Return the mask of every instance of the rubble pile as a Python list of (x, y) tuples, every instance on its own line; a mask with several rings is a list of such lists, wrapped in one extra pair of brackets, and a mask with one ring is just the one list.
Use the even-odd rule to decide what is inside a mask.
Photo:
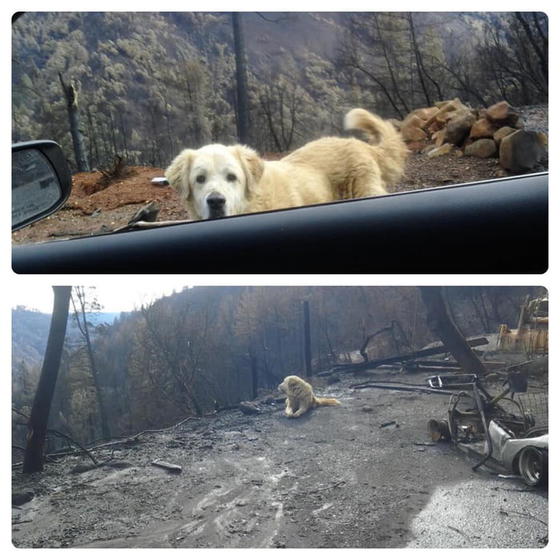
[(526, 129), (518, 111), (503, 100), (487, 108), (474, 109), (462, 103), (458, 97), (452, 100), (438, 102), (432, 107), (422, 108), (414, 110), (401, 121), (393, 120), (393, 124), (399, 129), (403, 138), (411, 151), (424, 153), (431, 158), (446, 154), (484, 158), (497, 157), (502, 168), (513, 173), (531, 171), (547, 156), (548, 138), (545, 133)]

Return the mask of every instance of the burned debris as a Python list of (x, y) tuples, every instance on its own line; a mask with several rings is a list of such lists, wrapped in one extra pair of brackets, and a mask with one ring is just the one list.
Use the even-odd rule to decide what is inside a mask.
[(548, 395), (544, 392), (527, 392), (528, 387), (527, 378), (520, 373), (510, 373), (504, 383), (505, 387), (499, 394), (493, 395), (486, 388), (482, 379), (476, 375), (438, 376), (428, 379), (429, 386), (453, 391), (445, 420), (430, 419), (428, 423), (428, 430), (433, 441), (449, 440), (460, 450), (477, 459), (473, 471), (485, 466), (495, 472), (519, 474), (530, 487), (546, 484), (548, 477)]
[[(370, 370), (382, 368), (401, 370), (403, 369), (421, 371), (421, 368), (443, 368), (447, 371), (452, 370), (460, 370), (461, 367), (457, 361), (450, 361), (446, 359), (426, 361), (417, 359), (432, 356), (449, 354), (450, 349), (444, 344), (437, 344), (432, 347), (419, 350), (414, 352), (366, 361), (360, 363), (338, 364), (332, 368), (318, 373), (317, 377), (330, 376), (334, 374), (345, 373), (363, 374)], [(488, 339), (484, 337), (479, 337), (467, 340), (467, 344), (472, 347), (480, 346), (488, 344)]]
[[(360, 351), (363, 361), (359, 363), (340, 364), (317, 375), (324, 376), (346, 373), (362, 376), (376, 376), (382, 373), (433, 373), (424, 383), (409, 383), (395, 380), (395, 376), (375, 382), (366, 381), (349, 385), (354, 389), (374, 389), (446, 395), (450, 397), (446, 419), (429, 419), (427, 428), (432, 442), (448, 441), (476, 460), (472, 470), (484, 468), (495, 473), (518, 476), (529, 486), (544, 486), (548, 480), (548, 402), (547, 383), (529, 383), (529, 373), (547, 372), (548, 334), (548, 297), (530, 299), (528, 295), (522, 304), (516, 330), (501, 323), (497, 335), (492, 335), (494, 351), (484, 353), (475, 349), (481, 346), (489, 347), (489, 336), (465, 340), (455, 325), (439, 288), (421, 288), (428, 313), (428, 325), (443, 343), (415, 351), (369, 361), (366, 350), (368, 342), (379, 333), (390, 329), (381, 329), (367, 339)], [(386, 422), (379, 427), (386, 427), (394, 422)], [(495, 361), (496, 355), (503, 360)]]

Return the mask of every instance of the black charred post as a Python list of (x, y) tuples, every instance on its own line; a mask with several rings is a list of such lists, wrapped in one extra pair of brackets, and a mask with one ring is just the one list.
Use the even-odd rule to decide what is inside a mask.
[(250, 357), (251, 370), (252, 392), (251, 390), (252, 395), (252, 399), (256, 399), (258, 395), (258, 369), (257, 358), (255, 354), (251, 352)]
[(310, 310), (308, 301), (303, 301), (303, 335), (304, 357), (304, 369), (306, 377), (311, 377), (312, 375), (311, 341), (310, 322)]
[(83, 139), (81, 129), (78, 101), (78, 93), (75, 86), (72, 82), (68, 84), (65, 82), (61, 73), (59, 73), (59, 78), (65, 97), (69, 120), (70, 131), (72, 139), (77, 169), (80, 172), (90, 171)]

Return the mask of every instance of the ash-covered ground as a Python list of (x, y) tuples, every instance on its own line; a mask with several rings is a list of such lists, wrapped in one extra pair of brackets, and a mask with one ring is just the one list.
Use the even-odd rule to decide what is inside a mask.
[[(14, 470), (13, 493), (33, 492), (33, 500), (13, 509), (13, 542), (16, 547), (137, 547), (290, 548), (347, 547), (351, 548), (438, 547), (543, 547), (548, 541), (548, 491), (529, 489), (520, 479), (502, 478), (488, 472), (471, 470), (475, 462), (448, 444), (431, 442), (426, 428), (429, 418), (445, 418), (449, 396), (369, 388), (357, 389), (350, 386), (361, 381), (387, 379), (423, 385), (423, 375), (392, 375), (378, 371), (373, 379), (342, 375), (340, 381), (317, 388), (318, 395), (338, 397), (341, 407), (321, 407), (298, 419), (285, 418), (282, 404), (261, 405), (261, 414), (247, 417), (238, 410), (226, 411), (207, 417), (189, 420), (174, 430), (141, 436), (115, 446), (111, 461), (103, 467), (82, 471), (93, 464), (85, 457), (69, 456), (48, 465), (43, 473), (25, 476)], [(178, 475), (151, 464), (156, 458), (183, 467)], [(99, 461), (109, 459), (109, 448), (94, 451)]]

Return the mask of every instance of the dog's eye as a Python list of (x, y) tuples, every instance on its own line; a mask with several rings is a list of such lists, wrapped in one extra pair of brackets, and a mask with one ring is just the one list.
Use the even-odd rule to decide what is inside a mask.
[(205, 182), (206, 178), (204, 175), (198, 175), (196, 178), (196, 182), (201, 184)]
[(226, 179), (228, 182), (233, 182), (237, 180), (237, 176), (232, 173), (228, 173), (230, 174), (227, 174)]

